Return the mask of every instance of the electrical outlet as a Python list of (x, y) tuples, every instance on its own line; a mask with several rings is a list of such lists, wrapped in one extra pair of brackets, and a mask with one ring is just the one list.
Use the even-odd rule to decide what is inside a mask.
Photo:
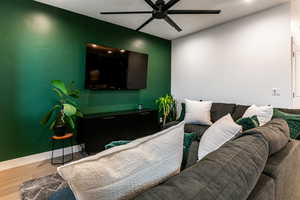
[(280, 88), (272, 88), (272, 96), (280, 96)]

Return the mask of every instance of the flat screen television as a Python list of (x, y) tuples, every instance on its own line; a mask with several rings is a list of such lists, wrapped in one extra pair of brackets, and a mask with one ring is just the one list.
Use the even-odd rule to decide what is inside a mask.
[(147, 81), (147, 75), (148, 55), (140, 53), (129, 51), (122, 49), (114, 48), (93, 44), (87, 44), (86, 49), (86, 62), (85, 85), (85, 89), (96, 90), (132, 90), (145, 89)]

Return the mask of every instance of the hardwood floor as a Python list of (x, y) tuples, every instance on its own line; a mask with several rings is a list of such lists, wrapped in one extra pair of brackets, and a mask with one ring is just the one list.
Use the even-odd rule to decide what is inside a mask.
[[(60, 165), (54, 165), (56, 166), (51, 165), (51, 161), (49, 160), (44, 160), (46, 161), (39, 162), (10, 169), (6, 170), (0, 171), (0, 200), (21, 200), (20, 189), (21, 184), (29, 180), (49, 175), (55, 173), (57, 168)], [(86, 155), (79, 153), (75, 153), (74, 156), (74, 160), (78, 160), (86, 156)], [(68, 158), (71, 155), (67, 155), (67, 160)], [(62, 159), (60, 158), (55, 158), (58, 159)]]
[(40, 177), (52, 174), (52, 173), (56, 172), (56, 170), (57, 166), (53, 166), (51, 165), (49, 160), (45, 161), (22, 166), (7, 170), (1, 171), (0, 172), (0, 199), (3, 200), (19, 200), (21, 199), (19, 189), (21, 184), (26, 181), (29, 180)]

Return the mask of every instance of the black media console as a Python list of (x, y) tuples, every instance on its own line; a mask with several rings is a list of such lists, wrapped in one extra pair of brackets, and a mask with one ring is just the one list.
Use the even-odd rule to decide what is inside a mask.
[(138, 110), (121, 111), (121, 112), (104, 113), (84, 115), (84, 117), (79, 121), (78, 128), (78, 133), (77, 140), (80, 144), (84, 143), (86, 153), (91, 154), (99, 152), (104, 150), (104, 146), (112, 141), (121, 140), (132, 140), (152, 134), (157, 132), (160, 130), (158, 116), (158, 110), (145, 109), (140, 111)]

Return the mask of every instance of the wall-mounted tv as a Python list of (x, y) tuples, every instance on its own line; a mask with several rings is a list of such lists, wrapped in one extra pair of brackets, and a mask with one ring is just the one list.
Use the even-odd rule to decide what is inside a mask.
[(129, 51), (122, 49), (114, 48), (93, 44), (87, 44), (86, 49), (86, 62), (85, 85), (85, 89), (96, 90), (131, 90), (146, 89), (147, 77), (148, 55), (140, 53)]

